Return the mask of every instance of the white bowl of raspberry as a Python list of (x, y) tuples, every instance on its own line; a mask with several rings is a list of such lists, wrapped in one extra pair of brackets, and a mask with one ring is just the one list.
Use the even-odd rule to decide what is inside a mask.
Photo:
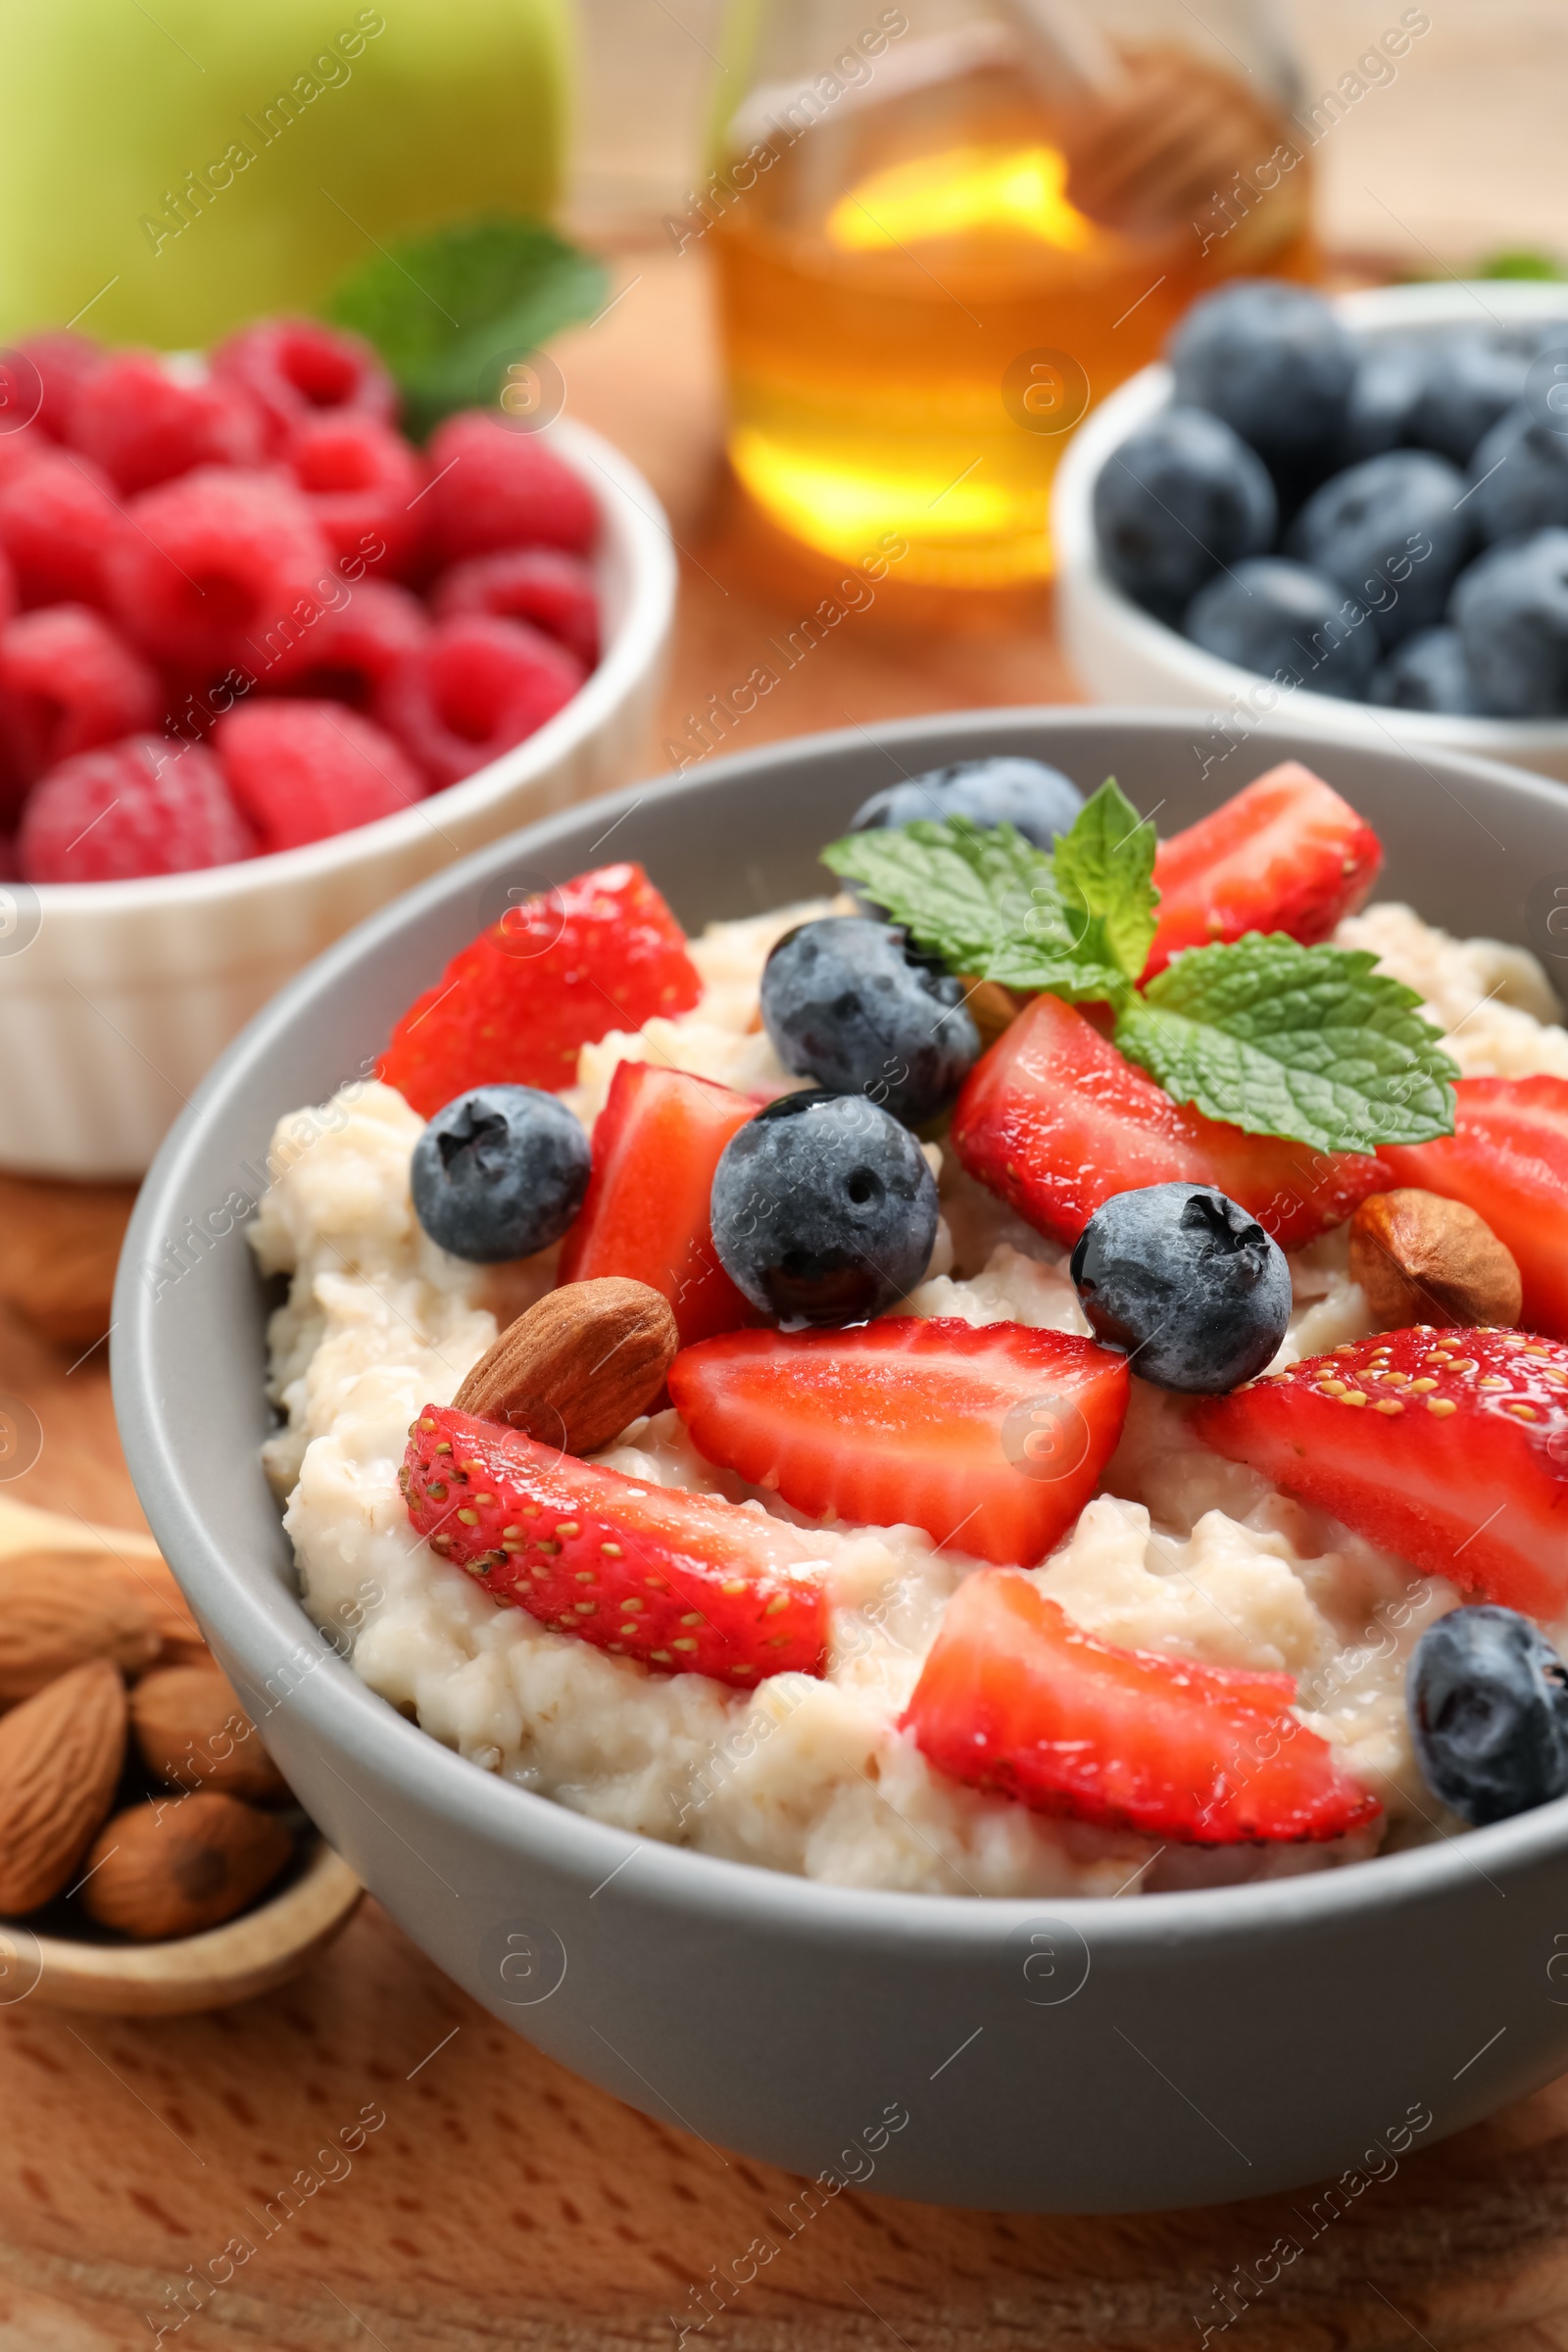
[(244, 330), (203, 360), (105, 351), (75, 336), (42, 336), (6, 354), (0, 426), (0, 1167), (95, 1180), (138, 1176), (205, 1068), (281, 983), (354, 923), (416, 881), (519, 825), (625, 781), (645, 757), (667, 650), (676, 579), (666, 521), (647, 481), (601, 436), (564, 418), (532, 432), (477, 411), (448, 418), (421, 451), (396, 430), (397, 391), (367, 345), (311, 321), (270, 320)]

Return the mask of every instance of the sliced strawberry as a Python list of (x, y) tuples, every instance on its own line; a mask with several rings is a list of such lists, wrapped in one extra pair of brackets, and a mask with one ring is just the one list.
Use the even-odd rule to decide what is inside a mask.
[(1199, 1406), (1193, 1425), (1207, 1444), (1432, 1575), (1443, 1575), (1492, 1600), (1554, 1624), (1568, 1609), (1568, 1346), (1510, 1331), (1415, 1328), (1348, 1344)]
[(520, 1606), (556, 1630), (670, 1674), (695, 1672), (746, 1687), (781, 1672), (824, 1673), (828, 1613), (822, 1559), (803, 1533), (760, 1513), (682, 1491), (647, 1485), (542, 1445), (512, 1429), (431, 1404), (413, 1425), (401, 1479), (411, 1523), (443, 1557), (468, 1570), (497, 1601)]
[(1287, 1250), (1347, 1219), (1363, 1197), (1389, 1187), (1387, 1172), (1372, 1154), (1326, 1154), (1284, 1139), (1254, 1136), (1178, 1103), (1119, 1053), (1081, 1012), (1047, 994), (1032, 1001), (969, 1073), (953, 1113), (952, 1140), (963, 1166), (1039, 1230), (1069, 1247), (1102, 1202), (1116, 1194), (1165, 1181), (1189, 1181), (1215, 1186), (1250, 1210)]
[(963, 1552), (1001, 1563), (1034, 1564), (1050, 1551), (1087, 1503), (1120, 1436), (1130, 1392), (1126, 1359), (1084, 1338), (1003, 1323), (977, 1328), (957, 1319), (888, 1317), (858, 1328), (796, 1333), (735, 1332), (685, 1350), (669, 1369), (670, 1396), (702, 1453), (810, 1515), (877, 1525), (910, 1524)]
[(1522, 1321), (1529, 1328), (1568, 1340), (1568, 1079), (1543, 1074), (1522, 1079), (1476, 1078), (1457, 1081), (1455, 1134), (1417, 1146), (1386, 1147), (1379, 1154), (1398, 1186), (1414, 1186), (1463, 1202), (1478, 1212), (1518, 1261), (1523, 1284)]
[(1115, 1647), (1081, 1630), (1026, 1575), (1003, 1569), (970, 1576), (950, 1601), (904, 1720), (929, 1762), (957, 1781), (1011, 1796), (1035, 1809), (1160, 1838), (1201, 1844), (1328, 1839), (1363, 1826), (1381, 1810), (1368, 1788), (1340, 1765), (1331, 1746), (1294, 1715), (1295, 1685), (1290, 1675), (1222, 1668), (1165, 1654)]
[(1339, 921), (1364, 904), (1382, 864), (1382, 848), (1373, 830), (1335, 791), (1300, 763), (1291, 760), (1274, 767), (1206, 817), (1159, 844), (1153, 873), (1160, 896), (1158, 926), (1143, 978), (1152, 978), (1183, 948), (1238, 939), (1249, 931), (1284, 932), (1305, 945), (1328, 940)]
[(622, 862), (584, 874), (514, 906), (453, 958), (435, 986), (416, 999), (397, 1024), (378, 1073), (426, 1119), (461, 1093), (486, 1083), (514, 1083), (558, 1091), (573, 1083), (579, 1049), (616, 1029), (634, 1031), (654, 1014), (678, 1014), (696, 1004), (702, 987), (677, 921), (639, 864)]
[(571, 1282), (614, 1275), (636, 1279), (661, 1292), (671, 1302), (682, 1347), (760, 1319), (719, 1264), (712, 1243), (710, 1204), (714, 1169), (731, 1135), (757, 1113), (757, 1102), (710, 1080), (654, 1065), (624, 1061), (613, 1072), (607, 1101), (594, 1129), (592, 1174), (582, 1209), (564, 1246), (560, 1280)]

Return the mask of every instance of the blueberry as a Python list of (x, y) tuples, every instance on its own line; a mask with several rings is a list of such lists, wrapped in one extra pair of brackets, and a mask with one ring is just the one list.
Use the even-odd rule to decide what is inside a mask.
[(502, 1084), (479, 1087), (452, 1101), (429, 1121), (414, 1150), (411, 1172), (414, 1205), (419, 1224), (431, 1240), (456, 1256), (476, 1262), (492, 1262), (527, 1256), (557, 1241), (576, 1217), (587, 1188), (591, 1161), (590, 1143), (579, 1119), (554, 1095), (531, 1088)]
[(1284, 541), (1287, 554), (1332, 581), (1366, 607), (1381, 642), (1387, 647), (1442, 618), (1453, 583), (1470, 549), (1470, 523), (1463, 507), (1465, 480), (1453, 466), (1425, 451), (1390, 451), (1335, 475), (1307, 499)]
[(1197, 408), (1173, 408), (1152, 421), (1113, 451), (1098, 475), (1094, 493), (1094, 517), (1102, 560), (1109, 576), (1137, 603), (1173, 621), (1199, 589), (1221, 568), (1270, 548), (1278, 525), (1278, 503), (1267, 470), (1253, 451), (1222, 419)]
[(1193, 305), (1168, 346), (1177, 402), (1207, 410), (1227, 422), (1271, 466), (1292, 471), (1327, 457), (1342, 437), (1357, 362), (1355, 346), (1332, 307), (1319, 296), (1298, 286), (1272, 280), (1239, 280)]
[(939, 1213), (935, 1179), (912, 1135), (885, 1110), (861, 1097), (809, 1090), (779, 1097), (734, 1134), (718, 1161), (710, 1197), (710, 1221), (716, 1254), (733, 1281), (755, 1306), (784, 1321), (836, 1325), (866, 1320), (892, 1306), (923, 1278), (935, 1239)]
[(963, 1003), (963, 983), (911, 947), (903, 931), (885, 922), (855, 916), (830, 916), (796, 927), (777, 943), (766, 960), (760, 983), (760, 1013), (765, 1031), (785, 1067), (836, 1095), (861, 1094), (911, 1127), (929, 1119), (951, 1100), (980, 1052), (979, 1033)]
[(1423, 386), (1411, 416), (1408, 438), (1419, 447), (1436, 452), (1462, 466), (1468, 462), (1484, 435), (1525, 395), (1526, 377), (1540, 345), (1537, 332), (1497, 327), (1465, 326), (1447, 331), (1427, 344)]
[(1070, 830), (1084, 805), (1082, 794), (1061, 771), (1032, 759), (1019, 756), (1000, 756), (937, 768), (885, 789), (863, 803), (851, 822), (850, 831), (901, 827), (920, 818), (937, 819), (960, 814), (987, 828), (1006, 822), (1042, 850), (1050, 851), (1058, 836)]
[(1485, 1604), (1455, 1608), (1429, 1625), (1410, 1659), (1405, 1696), (1416, 1757), (1424, 1779), (1441, 1801), (1475, 1827), (1509, 1818), (1568, 1792), (1568, 1668), (1530, 1619), (1504, 1606)]
[(1546, 717), (1568, 715), (1568, 529), (1551, 527), (1529, 539), (1493, 548), (1459, 577), (1450, 611), (1483, 710), (1498, 716)]
[(1410, 423), (1425, 384), (1427, 364), (1423, 346), (1407, 337), (1382, 339), (1363, 350), (1351, 387), (1338, 452), (1339, 464), (1349, 466), (1408, 443), (1412, 438)]
[(1189, 608), (1183, 624), (1186, 635), (1205, 650), (1244, 668), (1323, 694), (1351, 699), (1364, 698), (1377, 659), (1377, 644), (1362, 608), (1334, 582), (1300, 565), (1278, 557), (1250, 558), (1201, 590)]
[(1552, 423), (1523, 405), (1504, 416), (1481, 441), (1468, 468), (1471, 486), (1467, 507), (1481, 539), (1491, 542), (1526, 536), (1544, 528), (1568, 525), (1568, 418)]
[(1435, 713), (1473, 716), (1481, 711), (1457, 632), (1447, 625), (1422, 629), (1404, 640), (1375, 673), (1370, 699), (1383, 707)]
[(1100, 1340), (1127, 1351), (1133, 1371), (1158, 1387), (1197, 1395), (1224, 1393), (1260, 1372), (1281, 1346), (1292, 1305), (1291, 1272), (1280, 1247), (1247, 1211), (1216, 1189), (1172, 1181), (1114, 1195), (1093, 1215), (1073, 1250), (1069, 1268), (1085, 1313)]

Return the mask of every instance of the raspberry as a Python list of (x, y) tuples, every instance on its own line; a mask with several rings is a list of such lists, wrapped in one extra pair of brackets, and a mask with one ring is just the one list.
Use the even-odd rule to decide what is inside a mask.
[(214, 373), (245, 385), (267, 415), (279, 441), (299, 422), (320, 411), (359, 411), (390, 425), (396, 421), (399, 404), (396, 386), (371, 346), (361, 338), (311, 319), (283, 318), (261, 321), (224, 340), (211, 353)]
[(424, 503), (430, 509), (426, 529), (437, 561), (445, 564), (506, 548), (543, 544), (585, 555), (597, 537), (597, 514), (590, 491), (546, 446), (541, 434), (512, 427), (479, 411), (452, 416), (434, 434), (429, 446), (433, 479)]
[(103, 348), (93, 338), (59, 329), (25, 338), (12, 348), (15, 355), (36, 369), (42, 396), (35, 421), (40, 432), (57, 443), (71, 440), (75, 397), (79, 388), (105, 358)]
[[(212, 675), (229, 666), (277, 679), (304, 662), (302, 647), (323, 609), (321, 589), (330, 585), (331, 558), (305, 501), (292, 484), (273, 473), (206, 466), (143, 494), (130, 509), (130, 523), (109, 550), (105, 567), (113, 612), (146, 650), (188, 670)], [(0, 535), (8, 498), (22, 498), (35, 476), (0, 496)]]
[(589, 670), (598, 663), (600, 650), (598, 602), (591, 567), (581, 559), (549, 547), (517, 548), (458, 564), (440, 578), (433, 591), (433, 609), (438, 619), (477, 612), (529, 621), (565, 646)]
[(506, 1083), (556, 1091), (573, 1084), (581, 1045), (599, 1041), (612, 1030), (635, 1031), (654, 1014), (676, 1015), (695, 1006), (703, 989), (677, 918), (639, 863), (621, 862), (576, 876), (542, 895), (514, 906), (453, 957), (435, 984), (411, 1004), (394, 1027), (379, 1073), (424, 1118), (475, 1086)]
[(122, 512), (115, 503), (105, 476), (86, 459), (63, 453), (42, 456), (0, 484), (0, 542), (15, 572), (20, 599), (24, 608), (67, 601), (102, 607), (109, 603), (105, 572), (112, 552), (126, 530)]
[(168, 743), (154, 736), (130, 736), (117, 744), (78, 755), (48, 773), (35, 788), (26, 805), (17, 844), (22, 876), (34, 883), (107, 881), (207, 868), (253, 856), (255, 841), (231, 800), (217, 761), (199, 745), (172, 755)]
[(419, 459), (397, 432), (367, 414), (350, 411), (311, 416), (294, 428), (285, 446), (282, 460), (303, 492), (334, 556), (401, 571), (415, 551), (422, 521), (422, 510), (414, 505), (424, 478)]
[(398, 812), (424, 797), (424, 786), (395, 742), (369, 721), (329, 702), (276, 701), (246, 704), (220, 720), (215, 735), (216, 749), (234, 801), (257, 829), (264, 853), (302, 846)]
[(307, 663), (288, 680), (291, 693), (344, 703), (361, 711), (368, 710), (405, 659), (425, 641), (429, 624), (423, 608), (410, 591), (375, 577), (355, 584), (346, 604), (328, 611), (310, 633)]
[(40, 458), (59, 455), (58, 448), (34, 425), (16, 425), (0, 430), (0, 485), (7, 484), (33, 468)]
[(216, 379), (181, 381), (154, 353), (126, 350), (110, 355), (77, 388), (72, 412), (71, 442), (101, 466), (121, 491), (130, 496), (205, 464), (255, 466), (265, 458), (266, 426), (257, 407), (240, 385)]
[(161, 684), (153, 669), (123, 644), (101, 614), (83, 606), (66, 604), (28, 612), (0, 627), (0, 713), (16, 770), (29, 781), (81, 753), (156, 726), (162, 704)]
[(570, 700), (584, 679), (583, 666), (564, 648), (526, 623), (472, 614), (435, 624), (424, 644), (400, 664), (377, 701), (376, 712), (439, 787), (458, 782), (522, 741)]

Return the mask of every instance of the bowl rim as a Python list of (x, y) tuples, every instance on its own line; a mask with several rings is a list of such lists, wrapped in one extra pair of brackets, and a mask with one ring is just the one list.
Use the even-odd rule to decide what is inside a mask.
[[(602, 1823), (471, 1765), (361, 1682), (283, 1585), (275, 1596), (295, 1623), (285, 1639), (265, 1600), (228, 1568), (220, 1531), (208, 1529), (185, 1494), (153, 1376), (152, 1296), (135, 1274), (143, 1247), (172, 1225), (189, 1162), (223, 1117), (226, 1098), (242, 1090), (250, 1064), (335, 986), (366, 951), (417, 928), (425, 915), (525, 855), (543, 855), (582, 822), (581, 805), (542, 818), (414, 887), (345, 935), (285, 986), (223, 1052), (172, 1130), (142, 1187), (121, 1259), (113, 1309), (111, 1350), (115, 1408), (136, 1489), (161, 1548), (202, 1620), (262, 1683), (287, 1665), (299, 1679), (289, 1695), (329, 1752), (353, 1763), (360, 1784), (385, 1784), (418, 1812), (445, 1817), (484, 1843), (522, 1862), (533, 1856), (592, 1896), (613, 1877), (642, 1905), (719, 1919), (737, 1916), (785, 1939), (973, 1957), (1023, 1924), (1069, 1924), (1098, 1953), (1207, 1941), (1266, 1940), (1283, 1930), (1336, 1932), (1371, 1913), (1439, 1903), (1472, 1872), (1487, 1882), (1568, 1854), (1568, 1795), (1505, 1822), (1361, 1862), (1248, 1885), (1167, 1892), (1146, 1902), (1100, 1895), (966, 1896), (844, 1886), (679, 1846)], [(1016, 707), (926, 714), (768, 743), (682, 776), (635, 784), (591, 804), (606, 825), (679, 797), (780, 783), (803, 754), (919, 750), (937, 733), (964, 729), (979, 755), (1029, 725), (1191, 736), (1192, 711), (1077, 705)], [(1562, 823), (1562, 792), (1547, 779), (1463, 753), (1446, 753), (1455, 782), (1486, 790), (1501, 784)], [(1262, 722), (1250, 739), (1265, 765), (1270, 748), (1297, 757), (1300, 730)], [(1396, 745), (1358, 747), (1390, 761), (1408, 756)], [(302, 1673), (289, 1642), (310, 1644), (313, 1666)]]
[[(1097, 478), (1116, 447), (1170, 402), (1172, 370), (1158, 360), (1122, 382), (1091, 413), (1068, 444), (1053, 486), (1051, 520), (1059, 580), (1067, 598), (1080, 597), (1143, 658), (1166, 672), (1165, 686), (1174, 688), (1178, 671), (1216, 708), (1251, 701), (1257, 687), (1273, 681), (1205, 651), (1133, 602), (1102, 567), (1093, 521), (1093, 498)], [(1278, 710), (1303, 705), (1312, 729), (1348, 740), (1364, 740), (1368, 725), (1377, 727), (1396, 750), (1453, 750), (1501, 760), (1568, 752), (1568, 719), (1519, 719), (1412, 711), (1322, 694), (1302, 686), (1279, 693)], [(1568, 318), (1568, 280), (1451, 280), (1353, 290), (1329, 298), (1353, 331), (1375, 340), (1466, 322), (1478, 301), (1496, 325)]]
[(536, 428), (588, 486), (602, 524), (598, 560), (613, 551), (625, 564), (629, 591), (624, 612), (598, 663), (570, 700), (522, 742), (472, 774), (395, 813), (299, 847), (186, 872), (92, 882), (10, 885), (29, 890), (46, 915), (57, 922), (94, 913), (127, 917), (201, 903), (214, 906), (262, 893), (323, 884), (364, 858), (394, 857), (440, 822), (432, 812), (438, 805), (456, 824), (466, 822), (545, 772), (594, 735), (647, 673), (665, 638), (673, 613), (678, 575), (668, 521), (651, 485), (628, 458), (597, 430), (566, 416)]

